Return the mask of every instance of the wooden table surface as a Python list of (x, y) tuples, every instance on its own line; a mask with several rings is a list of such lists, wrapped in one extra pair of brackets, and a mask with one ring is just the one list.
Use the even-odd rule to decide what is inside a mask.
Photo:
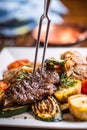
[[(77, 23), (82, 24), (86, 26), (87, 26), (87, 0), (62, 0), (66, 6), (67, 6), (69, 10), (69, 14), (65, 16), (64, 17), (64, 21), (67, 22)], [(5, 127), (0, 127), (1, 130), (3, 129), (10, 130), (28, 130), (26, 129), (31, 130), (31, 129), (34, 130), (38, 130), (38, 129), (26, 128), (19, 128)], [(82, 43), (84, 44), (79, 45), (79, 47), (87, 47), (87, 42)], [(43, 130), (41, 129), (39, 129), (39, 130)]]

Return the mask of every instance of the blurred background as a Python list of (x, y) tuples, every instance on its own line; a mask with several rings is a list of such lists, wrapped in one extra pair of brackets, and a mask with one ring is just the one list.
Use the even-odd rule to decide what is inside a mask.
[(87, 15), (86, 11), (87, 7), (87, 0), (82, 0), (84, 1), (80, 0), (60, 0), (68, 7), (69, 11), (69, 14), (64, 17), (64, 21), (67, 22), (75, 22), (79, 24), (79, 23), (87, 26)]
[[(34, 47), (36, 43), (38, 30), (39, 19), (43, 12), (44, 8), (44, 0), (19, 0), (14, 0), (16, 1), (10, 0), (0, 0), (0, 51), (3, 47), (12, 46), (18, 46), (16, 47), (25, 46)], [(87, 7), (87, 0), (81, 1), (83, 0), (52, 0), (51, 6), (49, 12), (49, 13), (51, 20), (51, 24), (49, 38), (49, 42), (48, 46), (51, 47), (55, 47), (59, 46), (66, 47), (64, 46), (79, 47), (87, 47), (87, 11), (86, 13)], [(45, 28), (45, 24), (44, 24), (42, 29), (41, 40), (41, 46), (43, 46), (44, 42)]]

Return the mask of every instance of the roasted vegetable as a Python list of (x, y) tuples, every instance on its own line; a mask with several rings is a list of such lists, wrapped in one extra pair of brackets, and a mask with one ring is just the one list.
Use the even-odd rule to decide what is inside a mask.
[(62, 103), (64, 104), (60, 104), (60, 107), (63, 114), (69, 112), (69, 108), (68, 103)]
[(65, 61), (64, 60), (60, 60), (58, 61), (57, 59), (53, 58), (49, 58), (48, 60), (47, 58), (45, 62), (51, 65), (53, 64), (54, 65), (64, 65)]
[(4, 99), (4, 95), (6, 90), (10, 85), (10, 83), (4, 81), (0, 81), (0, 106), (2, 106)]
[(63, 60), (59, 60), (59, 61), (54, 58), (49, 58), (48, 60), (47, 58), (45, 62), (47, 67), (56, 69), (61, 71), (61, 67), (64, 65), (65, 61)]
[(3, 104), (4, 98), (4, 91), (2, 90), (0, 90), (0, 108)]
[(5, 91), (10, 85), (10, 83), (4, 81), (0, 81), (0, 91)]
[(32, 105), (32, 109), (37, 119), (38, 119), (46, 121), (57, 121), (62, 120), (62, 116), (60, 108), (56, 99), (52, 96), (48, 96), (47, 98), (42, 100), (43, 101), (36, 102), (36, 103)]
[(20, 106), (16, 107), (12, 107), (3, 109), (0, 110), (0, 118), (4, 118), (9, 117), (23, 113), (29, 110), (29, 106)]
[(87, 94), (87, 79), (82, 81), (81, 93), (83, 94)]
[(31, 68), (27, 66), (23, 66), (13, 69), (10, 70), (4, 73), (3, 77), (3, 81), (4, 80), (11, 83), (16, 81), (19, 80), (20, 80), (28, 76), (28, 73), (29, 75), (32, 71), (32, 68)]
[(69, 108), (71, 112), (74, 116), (76, 119), (84, 121), (87, 121), (87, 96), (82, 94), (77, 94), (79, 95), (75, 95), (68, 98), (68, 100)]
[(20, 66), (23, 66), (29, 63), (30, 61), (27, 59), (20, 59), (22, 60), (17, 60), (13, 62), (7, 66), (8, 70), (10, 70), (16, 68)]
[(81, 81), (77, 80), (73, 80), (77, 82), (73, 85), (75, 86), (71, 86), (65, 87), (66, 86), (62, 87), (59, 87), (61, 88), (54, 93), (55, 97), (59, 100), (57, 101), (63, 102), (67, 102), (68, 100), (68, 98), (69, 96), (77, 94), (81, 92)]
[(66, 75), (65, 74), (61, 74), (60, 83), (60, 87), (66, 87), (66, 88), (71, 86), (71, 87), (75, 85), (77, 82), (77, 80), (75, 80), (70, 77), (66, 77)]

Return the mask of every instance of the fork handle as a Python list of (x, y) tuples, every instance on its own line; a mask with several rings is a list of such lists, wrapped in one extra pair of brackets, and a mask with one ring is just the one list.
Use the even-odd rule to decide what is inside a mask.
[(49, 7), (51, 2), (51, 0), (45, 0), (44, 5), (44, 15), (47, 16), (48, 16)]

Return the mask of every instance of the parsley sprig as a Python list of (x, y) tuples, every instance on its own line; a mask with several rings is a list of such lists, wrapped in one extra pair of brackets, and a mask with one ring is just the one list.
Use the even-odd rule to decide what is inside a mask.
[(61, 76), (60, 83), (61, 88), (62, 86), (65, 87), (69, 87), (73, 86), (78, 82), (76, 80), (72, 80), (72, 78), (70, 77), (66, 77), (63, 73)]
[(17, 80), (20, 80), (28, 76), (29, 75), (25, 72), (24, 71), (20, 71), (20, 74), (19, 72)]

